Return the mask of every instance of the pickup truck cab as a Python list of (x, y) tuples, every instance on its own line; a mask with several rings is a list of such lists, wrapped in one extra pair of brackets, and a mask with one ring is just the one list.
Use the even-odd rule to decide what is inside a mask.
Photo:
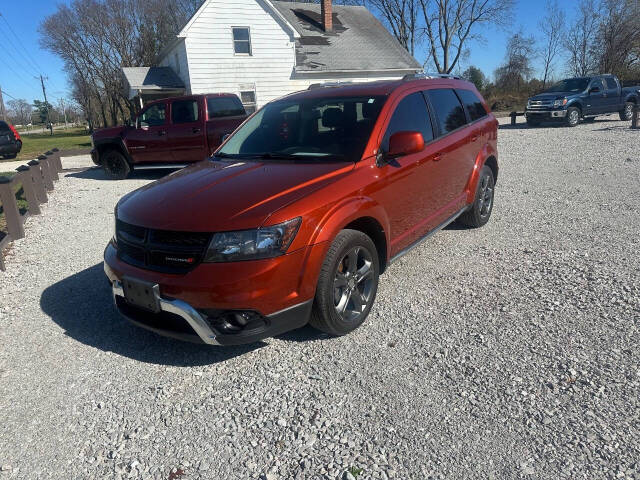
[(542, 122), (555, 121), (563, 122), (568, 126), (572, 127), (577, 125), (581, 119), (592, 122), (597, 116), (618, 113), (621, 120), (631, 120), (633, 113), (634, 105), (638, 103), (640, 96), (640, 86), (623, 88), (618, 78), (614, 75), (607, 74), (588, 77), (571, 78), (560, 81), (547, 90), (529, 99), (525, 112), (527, 123), (532, 126), (539, 126)]
[(133, 169), (158, 168), (176, 168), (208, 158), (219, 147), (225, 135), (232, 133), (248, 116), (239, 98), (232, 94), (208, 94), (169, 98), (150, 102), (136, 117), (133, 125), (101, 129), (92, 134), (92, 158), (95, 164), (103, 167), (108, 177), (114, 179), (125, 179)]

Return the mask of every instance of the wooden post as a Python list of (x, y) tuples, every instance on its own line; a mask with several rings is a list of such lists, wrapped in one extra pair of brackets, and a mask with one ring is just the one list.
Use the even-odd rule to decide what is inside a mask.
[(37, 197), (40, 203), (47, 203), (48, 199), (43, 177), (42, 170), (40, 163), (35, 160), (33, 160), (27, 163), (32, 168), (30, 169), (33, 179)]
[(511, 120), (511, 125), (514, 126), (516, 125), (516, 119), (517, 113), (514, 111), (513, 110), (510, 114)]
[(15, 195), (13, 191), (13, 181), (7, 177), (0, 177), (0, 197), (7, 226), (7, 231), (10, 237), (15, 240), (24, 237), (24, 226), (19, 212)]
[(54, 189), (54, 185), (52, 179), (48, 162), (48, 159), (45, 157), (44, 159), (40, 160), (40, 164), (43, 180), (46, 190), (50, 191)]
[(639, 129), (640, 127), (640, 104), (636, 103), (634, 105), (632, 119), (632, 123), (631, 128), (634, 129)]
[(43, 167), (43, 168), (47, 170), (52, 183), (51, 184), (51, 188), (47, 187), (49, 190), (53, 189), (53, 182), (58, 180), (57, 170), (53, 164), (52, 159), (44, 155), (39, 155), (38, 159)]
[(23, 165), (15, 169), (20, 173), (18, 173), (28, 204), (30, 215), (39, 215), (41, 212), (40, 207), (40, 203), (38, 199), (33, 177), (30, 167)]

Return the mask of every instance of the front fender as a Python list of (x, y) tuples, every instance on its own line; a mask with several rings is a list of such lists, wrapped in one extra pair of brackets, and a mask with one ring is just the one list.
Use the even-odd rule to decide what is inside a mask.
[(362, 196), (361, 197), (353, 198), (337, 204), (324, 215), (313, 233), (309, 243), (314, 244), (325, 242), (332, 242), (341, 230), (342, 230), (349, 224), (359, 219), (366, 218), (371, 218), (379, 224), (383, 231), (385, 236), (387, 248), (384, 256), (388, 261), (390, 240), (389, 235), (389, 218), (384, 208), (374, 200), (368, 197)]
[(475, 200), (476, 190), (480, 175), (480, 173), (488, 158), (492, 157), (496, 159), (496, 166), (498, 155), (496, 150), (490, 143), (486, 143), (478, 154), (476, 158), (473, 170), (466, 187), (467, 197), (467, 204), (472, 204)]

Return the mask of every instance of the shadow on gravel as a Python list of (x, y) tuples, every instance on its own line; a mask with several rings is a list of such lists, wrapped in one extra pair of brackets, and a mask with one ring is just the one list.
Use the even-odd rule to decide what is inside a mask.
[[(175, 171), (172, 169), (156, 169), (154, 170), (143, 170), (133, 171), (127, 179), (118, 181), (141, 180), (157, 180)], [(65, 177), (85, 179), (95, 180), (114, 181), (106, 177), (104, 170), (100, 167), (90, 167), (92, 168), (85, 169), (71, 173), (66, 174)]]
[(264, 342), (238, 347), (216, 347), (188, 343), (166, 338), (130, 324), (119, 314), (113, 305), (110, 288), (101, 263), (71, 276), (47, 288), (41, 296), (40, 303), (42, 310), (64, 329), (68, 336), (82, 343), (104, 351), (109, 351), (142, 362), (183, 367), (206, 365), (223, 362), (265, 346)]
[(298, 342), (302, 343), (316, 340), (329, 339), (333, 337), (323, 332), (319, 331), (315, 329), (309, 325), (303, 327), (280, 335), (275, 338), (285, 341), (294, 342)]

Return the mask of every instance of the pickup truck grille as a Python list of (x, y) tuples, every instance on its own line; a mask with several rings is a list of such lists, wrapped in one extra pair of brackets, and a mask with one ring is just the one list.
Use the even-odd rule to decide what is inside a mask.
[(156, 230), (137, 226), (116, 220), (116, 234), (118, 257), (125, 262), (141, 268), (169, 273), (187, 273), (202, 261), (211, 237), (210, 233), (187, 232)]
[(544, 100), (542, 101), (538, 100), (536, 101), (531, 101), (528, 103), (527, 110), (547, 110), (553, 107), (553, 101), (551, 100)]

